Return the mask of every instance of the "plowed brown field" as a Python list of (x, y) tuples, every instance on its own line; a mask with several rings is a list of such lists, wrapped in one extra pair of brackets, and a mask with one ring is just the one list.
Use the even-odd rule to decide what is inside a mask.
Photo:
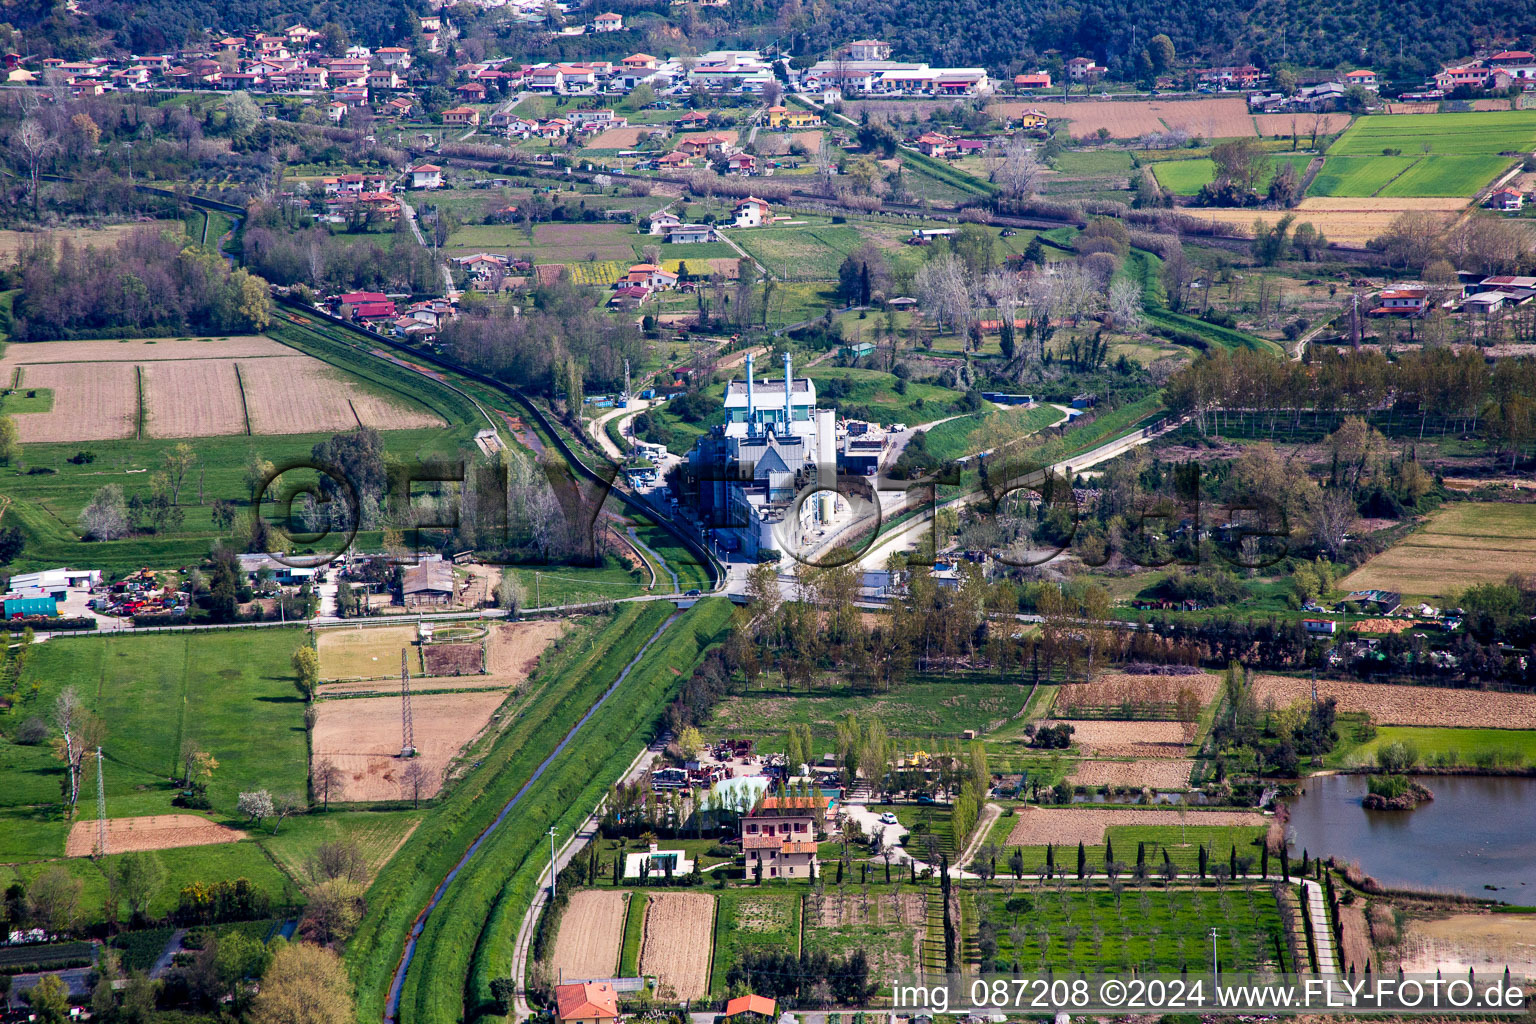
[(1099, 845), (1104, 842), (1105, 828), (1109, 826), (1154, 825), (1264, 826), (1268, 820), (1259, 813), (1228, 811), (1191, 811), (1182, 819), (1174, 811), (1126, 808), (1082, 809), (1026, 806), (1017, 809), (1015, 822), (1007, 840), (1007, 845), (1074, 845), (1080, 842), (1086, 845)]
[[(246, 837), (244, 832), (218, 824), (200, 816), (188, 814), (171, 814), (107, 819), (107, 851), (112, 854), (234, 842)], [(69, 857), (91, 856), (97, 849), (99, 824), (98, 820), (80, 820), (73, 825), (66, 841), (65, 855)]]
[[(1377, 724), (1414, 726), (1536, 729), (1536, 694), (1384, 684), (1357, 683), (1337, 680), (1319, 679), (1316, 687), (1320, 698), (1336, 698), (1339, 712), (1367, 712)], [(1272, 700), (1278, 707), (1311, 698), (1311, 679), (1262, 674), (1255, 678), (1254, 693), (1260, 704)]]
[(614, 891), (584, 890), (574, 894), (561, 918), (552, 961), (557, 983), (578, 980), (608, 978), (615, 975), (624, 931), (627, 900), (644, 898)]
[[(410, 799), (413, 795), (405, 790), (404, 768), (411, 762), (398, 757), (402, 745), (401, 700), (394, 696), (318, 701), (312, 744), (312, 761), (329, 759), (346, 774), (340, 801), (372, 801)], [(423, 799), (436, 794), (441, 787), (444, 770), (461, 749), (485, 727), (505, 696), (499, 691), (418, 695), (412, 698), (414, 738), (418, 753), (416, 759), (426, 769), (426, 780), (419, 794)]]
[(659, 986), (672, 990), (672, 1001), (698, 999), (708, 995), (714, 916), (714, 898), (708, 894), (688, 893), (666, 893), (650, 896), (639, 958), (639, 967), (641, 974), (658, 976)]

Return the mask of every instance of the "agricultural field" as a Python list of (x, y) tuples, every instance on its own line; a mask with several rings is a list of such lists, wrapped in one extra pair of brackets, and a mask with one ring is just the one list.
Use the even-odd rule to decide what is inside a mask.
[(782, 737), (791, 723), (808, 723), (817, 738), (830, 737), (837, 716), (849, 711), (880, 718), (893, 736), (955, 738), (966, 728), (986, 730), (990, 724), (1005, 722), (1021, 711), (1030, 689), (1026, 686), (989, 682), (931, 682), (919, 680), (906, 683), (893, 693), (881, 694), (815, 692), (810, 695), (767, 689), (727, 697), (718, 703), (707, 725), (708, 734), (725, 736)]
[(139, 437), (188, 438), (238, 434), (283, 434), (348, 430), (361, 424), (381, 429), (418, 429), (443, 425), (441, 419), (397, 394), (385, 396), (318, 359), (260, 336), (223, 339), (176, 339), (12, 344), (0, 360), (0, 379), (19, 381), (19, 387), (50, 388), (54, 398), (49, 411), (18, 415), (17, 426), (22, 443), (91, 441)]
[(724, 989), (725, 974), (744, 952), (768, 950), (779, 952), (797, 952), (801, 930), (802, 901), (800, 894), (746, 889), (728, 889), (717, 894), (718, 917), (711, 975), (711, 991)]
[(1000, 891), (977, 896), (978, 911), (996, 926), (999, 960), (1026, 969), (1069, 966), (1075, 970), (1110, 970), (1175, 971), (1197, 966), (1210, 957), (1212, 927), (1220, 934), (1220, 959), (1225, 969), (1250, 970), (1277, 966), (1285, 942), (1275, 898), (1267, 887), (1245, 887), (1232, 891), (1188, 890), (1154, 891), (1141, 886), (1136, 892), (1081, 891), (1069, 886), (1037, 887), (1024, 892), (1022, 902)]
[(56, 245), (66, 241), (77, 248), (92, 247), (103, 249), (114, 246), (126, 236), (137, 230), (176, 228), (179, 232), (181, 225), (173, 221), (164, 221), (153, 224), (131, 223), (111, 225), (99, 228), (54, 228), (39, 232), (8, 230), (0, 230), (0, 262), (10, 263), (20, 251), (23, 244), (30, 241), (49, 240)]
[[(193, 814), (168, 814), (108, 819), (106, 831), (107, 851), (114, 853), (156, 850), (234, 842), (247, 838), (245, 833)], [(99, 822), (94, 820), (78, 820), (71, 828), (65, 847), (65, 857), (91, 856), (97, 853), (100, 840)]]
[(527, 253), (539, 264), (568, 263), (597, 260), (634, 261), (637, 245), (648, 244), (649, 236), (639, 236), (633, 225), (599, 222), (543, 222), (535, 225), (531, 244), (522, 228), (509, 225), (465, 225), (455, 230), (443, 251), (446, 256), (467, 255), (487, 251)]
[(1465, 198), (1344, 198), (1310, 195), (1291, 211), (1272, 211), (1245, 209), (1201, 209), (1200, 216), (1219, 220), (1241, 231), (1248, 231), (1257, 219), (1270, 226), (1287, 213), (1294, 214), (1297, 223), (1311, 223), (1330, 241), (1359, 248), (1386, 232), (1401, 213), (1409, 211), (1423, 211), (1436, 214), (1448, 227), (1455, 213), (1467, 205)]
[(1423, 527), (1364, 564), (1339, 584), (1346, 589), (1382, 588), (1401, 592), (1405, 597), (1447, 599), (1476, 583), (1503, 582), (1510, 574), (1536, 572), (1536, 505), (1455, 501), (1434, 512)]
[(1179, 790), (1188, 788), (1194, 763), (1191, 759), (1162, 758), (1137, 760), (1101, 760), (1079, 761), (1067, 776), (1067, 780), (1071, 785), (1129, 787), (1138, 789), (1145, 787), (1161, 790)]
[[(1451, 728), (1536, 729), (1536, 694), (1389, 684), (1358, 683), (1319, 678), (1316, 684), (1320, 699), (1336, 698), (1339, 713), (1367, 713), (1376, 724)], [(1261, 705), (1270, 700), (1279, 708), (1311, 698), (1312, 680), (1307, 678), (1262, 674), (1255, 676), (1253, 692)]]
[(1183, 723), (1168, 721), (1118, 721), (1096, 720), (1067, 720), (1063, 722), (1073, 728), (1072, 743), (1093, 755), (1105, 757), (1150, 758), (1175, 758), (1183, 756), (1187, 743)]
[(1323, 168), (1308, 191), (1317, 196), (1372, 196), (1395, 197), (1436, 196), (1470, 198), (1513, 160), (1500, 154), (1528, 152), (1536, 142), (1536, 110), (1468, 113), (1382, 115), (1361, 117), (1330, 146)]
[(1025, 110), (1040, 110), (1049, 118), (1069, 120), (1069, 135), (1079, 139), (1096, 135), (1102, 127), (1113, 139), (1132, 139), (1150, 133), (1177, 129), (1208, 140), (1255, 136), (1256, 129), (1244, 98), (1235, 96), (1189, 100), (1159, 100), (1013, 101), (994, 103), (987, 109), (996, 118), (1016, 117)]
[[(1214, 179), (1215, 165), (1209, 158), (1198, 158), (1191, 160), (1160, 160), (1150, 164), (1153, 173), (1162, 188), (1175, 194), (1193, 196)], [(1311, 154), (1286, 154), (1274, 154), (1270, 158), (1270, 168), (1258, 185), (1261, 191), (1268, 188), (1270, 181), (1281, 165), (1288, 165), (1294, 168), (1299, 180), (1304, 174), (1312, 158)]]
[(1418, 761), (1425, 763), (1443, 760), (1451, 764), (1474, 765), (1486, 759), (1507, 766), (1518, 766), (1536, 763), (1536, 731), (1502, 728), (1463, 728), (1384, 726), (1377, 729), (1375, 738), (1350, 749), (1344, 762), (1350, 765), (1370, 766), (1375, 764), (1377, 751), (1388, 744), (1401, 743), (1418, 750)]
[(707, 996), (710, 988), (710, 967), (715, 911), (715, 898), (709, 894), (664, 892), (647, 896), (644, 930), (639, 956), (639, 969), (642, 974), (657, 977), (658, 989), (672, 993), (672, 1000), (694, 1000)]
[(363, 679), (382, 677), (399, 678), (401, 649), (409, 649), (409, 660), (413, 674), (421, 674), (420, 659), (416, 646), (418, 631), (415, 625), (323, 629), (316, 632), (316, 646), (320, 659), (320, 679), (327, 680)]
[(1517, 975), (1536, 976), (1536, 915), (1526, 914), (1453, 913), (1442, 917), (1413, 919), (1405, 923), (1398, 964), (1403, 971), (1416, 973), (1443, 970), (1448, 976), (1472, 971), (1481, 976), (1498, 976), (1507, 968)]
[(925, 930), (928, 900), (924, 894), (909, 892), (883, 892), (864, 897), (829, 890), (824, 893), (806, 896), (805, 906), (804, 949), (809, 952), (821, 952), (840, 957), (861, 949), (869, 959), (871, 981), (882, 982), (895, 974), (912, 972), (920, 968), (922, 938)]
[(1141, 675), (1118, 672), (1102, 672), (1089, 683), (1073, 683), (1060, 686), (1052, 710), (1054, 715), (1071, 718), (1075, 710), (1120, 711), (1127, 717), (1171, 717), (1180, 692), (1187, 689), (1192, 691), (1202, 706), (1209, 704), (1219, 694), (1222, 683), (1218, 676), (1205, 672), (1183, 676), (1163, 675)]
[(621, 943), (624, 934), (627, 906), (633, 900), (638, 907), (644, 905), (645, 895), (603, 890), (583, 890), (573, 894), (568, 905), (561, 915), (551, 964), (558, 983), (572, 979), (607, 978), (616, 974)]
[(1192, 810), (1182, 816), (1172, 810), (1129, 808), (1059, 807), (1021, 806), (1012, 819), (1003, 818), (999, 824), (1008, 824), (1006, 846), (1043, 846), (1049, 844), (1072, 847), (1082, 842), (1085, 846), (1103, 846), (1107, 829), (1123, 826), (1169, 826), (1172, 833), (1182, 826), (1223, 827), (1264, 827), (1268, 819), (1257, 812)]
[(409, 800), (416, 795), (408, 786), (407, 765), (421, 764), (426, 774), (418, 796), (423, 799), (436, 795), (444, 783), (446, 770), (462, 748), (483, 731), (506, 696), (502, 692), (488, 691), (460, 693), (426, 693), (412, 697), (414, 739), (418, 754), (413, 760), (398, 757), (402, 746), (401, 699), (397, 696), (322, 700), (316, 704), (317, 714), (311, 741), (313, 763), (328, 759), (345, 773), (341, 794), (332, 798), (344, 802)]
[(1311, 134), (1315, 124), (1319, 139), (1341, 132), (1350, 125), (1351, 115), (1339, 112), (1316, 114), (1259, 114), (1252, 118), (1260, 137), (1289, 137), (1293, 135), (1310, 140)]

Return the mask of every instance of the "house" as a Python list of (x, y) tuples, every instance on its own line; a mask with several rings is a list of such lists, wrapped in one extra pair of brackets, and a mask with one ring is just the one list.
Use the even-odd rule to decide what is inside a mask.
[(675, 288), (678, 276), (657, 265), (641, 263), (631, 266), (624, 277), (620, 282), (621, 286), (646, 288), (649, 292)]
[(619, 308), (632, 309), (644, 302), (649, 296), (650, 292), (646, 287), (638, 286), (622, 285), (616, 289), (610, 298), (608, 304)]
[(1047, 90), (1051, 88), (1052, 84), (1050, 73), (1043, 71), (1036, 71), (1031, 73), (1023, 73), (1015, 76), (1013, 82), (1016, 89), (1023, 90)]
[(1371, 311), (1372, 315), (1421, 315), (1426, 311), (1428, 304), (1428, 289), (1421, 286), (1400, 285), (1384, 288), (1380, 294), (1380, 305)]
[(384, 113), (391, 116), (404, 117), (410, 114), (414, 106), (414, 99), (402, 96), (392, 98), (384, 104)]
[(820, 126), (821, 122), (820, 116), (809, 111), (798, 109), (790, 109), (783, 106), (772, 106), (767, 109), (769, 128), (787, 128), (791, 129), (808, 128)]
[(1264, 75), (1257, 66), (1247, 65), (1218, 67), (1202, 70), (1197, 77), (1202, 83), (1223, 88), (1253, 88), (1260, 82)]
[(403, 47), (384, 47), (376, 50), (374, 56), (384, 68), (392, 69), (397, 68), (404, 70), (410, 67), (411, 59), (409, 50)]
[(885, 60), (889, 58), (892, 49), (889, 44), (879, 40), (864, 39), (854, 41), (848, 45), (847, 53), (850, 58), (857, 61), (869, 60), (874, 61)]
[(668, 169), (682, 168), (694, 166), (694, 157), (679, 149), (664, 155), (656, 160), (657, 168)]
[(733, 211), (733, 225), (739, 227), (749, 227), (762, 226), (771, 220), (769, 204), (758, 198), (749, 196), (736, 204)]
[(1048, 118), (1046, 114), (1036, 108), (1022, 112), (1018, 117), (1020, 130), (1033, 131), (1044, 131), (1048, 125)]
[(370, 71), (366, 80), (367, 87), (371, 90), (394, 90), (403, 87), (403, 82), (395, 71), (391, 67)]
[(1309, 635), (1333, 635), (1337, 633), (1338, 624), (1335, 620), (1307, 618), (1302, 620), (1303, 627)]
[(707, 126), (709, 119), (709, 115), (701, 111), (693, 111), (677, 119), (676, 123), (679, 128), (691, 128)]
[(958, 154), (958, 146), (953, 138), (934, 132), (925, 132), (913, 143), (919, 151), (928, 157), (945, 158)]
[(1479, 62), (1466, 65), (1449, 67), (1436, 74), (1433, 80), (1436, 88), (1448, 93), (1461, 85), (1476, 89), (1484, 88), (1492, 72)]
[(685, 137), (681, 140), (676, 149), (690, 156), (711, 155), (725, 155), (732, 147), (732, 137), (725, 134), (704, 133)]
[(704, 243), (713, 241), (715, 237), (712, 226), (703, 224), (681, 224), (672, 226), (665, 231), (665, 240), (667, 244), (681, 244)]
[(1524, 197), (1519, 190), (1511, 188), (1504, 188), (1492, 194), (1486, 204), (1488, 208), (1503, 211), (1518, 211), (1523, 207)]
[(618, 1003), (616, 990), (606, 982), (588, 981), (555, 986), (556, 1016), (560, 1024), (615, 1024), (618, 1017)]
[(332, 101), (327, 106), (327, 115), (332, 122), (339, 124), (345, 119), (346, 113), (348, 108), (346, 103), (338, 101)]
[(482, 82), (474, 81), (455, 87), (455, 91), (464, 102), (482, 102), (486, 101), (487, 91), (486, 87)]
[(650, 843), (648, 851), (627, 854), (625, 859), (624, 876), (631, 878), (642, 878), (650, 876), (684, 876), (694, 873), (695, 862), (687, 858), (687, 852), (681, 849), (673, 850), (661, 850), (656, 843)]
[(748, 875), (752, 877), (777, 878), (809, 878), (814, 874), (817, 864), (818, 813), (824, 815), (829, 808), (830, 797), (800, 795), (796, 796), (765, 796), (754, 809), (742, 816), (740, 828)]
[(565, 74), (558, 65), (533, 69), (528, 79), (527, 88), (531, 91), (543, 93), (558, 93), (564, 91), (565, 83)]
[(437, 556), (403, 568), (401, 572), (401, 589), (403, 601), (407, 607), (423, 605), (445, 606), (451, 603), (455, 593), (451, 564)]
[(728, 1020), (740, 1017), (745, 1020), (761, 1019), (772, 1022), (776, 1015), (776, 1001), (770, 998), (753, 994), (749, 994), (731, 999), (726, 1004), (723, 1016)]
[(1066, 62), (1066, 68), (1069, 79), (1074, 82), (1094, 82), (1102, 78), (1108, 69), (1097, 64), (1092, 59), (1084, 57), (1073, 57)]
[(607, 12), (596, 16), (593, 20), (593, 32), (608, 32), (619, 31), (623, 29), (623, 19), (621, 15), (611, 12)]
[(1358, 85), (1367, 90), (1374, 92), (1378, 90), (1378, 76), (1373, 70), (1359, 69), (1347, 73), (1342, 77), (1345, 85)]
[(756, 159), (752, 154), (741, 153), (730, 156), (726, 162), (728, 173), (743, 174), (753, 174), (757, 171)]
[(461, 126), (478, 126), (480, 122), (480, 114), (478, 110), (467, 106), (459, 106), (443, 111), (442, 116), (444, 125)]
[(664, 210), (657, 212), (650, 217), (648, 233), (652, 235), (665, 235), (669, 230), (678, 227), (683, 223), (677, 214)]
[(410, 187), (414, 189), (435, 189), (443, 186), (442, 175), (442, 169), (436, 165), (426, 164), (420, 164), (410, 169), (411, 180)]

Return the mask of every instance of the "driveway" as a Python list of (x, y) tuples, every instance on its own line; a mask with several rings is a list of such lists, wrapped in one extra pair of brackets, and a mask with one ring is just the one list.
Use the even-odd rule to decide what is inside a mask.
[(877, 807), (873, 808), (858, 804), (844, 804), (842, 810), (844, 816), (853, 821), (857, 821), (865, 834), (881, 836), (881, 849), (891, 851), (893, 862), (903, 863), (911, 857), (900, 845), (902, 838), (908, 834), (908, 829), (900, 824), (882, 824), (879, 819), (882, 813), (887, 812)]

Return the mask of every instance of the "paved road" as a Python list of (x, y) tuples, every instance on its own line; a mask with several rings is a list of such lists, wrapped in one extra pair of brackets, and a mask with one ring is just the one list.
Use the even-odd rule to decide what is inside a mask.
[(177, 953), (181, 951), (183, 939), (187, 933), (187, 929), (179, 928), (174, 931), (168, 940), (164, 949), (151, 968), (148, 976), (154, 979), (163, 978), (171, 966)]
[(1306, 897), (1306, 910), (1311, 920), (1318, 963), (1318, 972), (1325, 975), (1338, 973), (1338, 959), (1322, 884), (1312, 880), (1303, 880), (1302, 884)]

